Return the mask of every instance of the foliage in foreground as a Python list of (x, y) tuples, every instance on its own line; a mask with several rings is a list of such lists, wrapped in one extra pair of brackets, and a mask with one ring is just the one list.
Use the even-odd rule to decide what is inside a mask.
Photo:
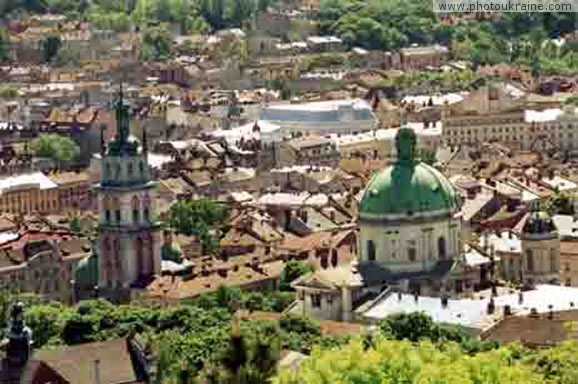
[[(526, 349), (516, 344), (499, 347), (494, 343), (477, 341), (461, 328), (436, 324), (426, 314), (418, 313), (392, 316), (380, 323), (379, 331), (354, 338), (322, 336), (319, 324), (308, 319), (297, 316), (283, 316), (279, 322), (263, 321), (235, 321), (230, 303), (239, 300), (247, 305), (249, 293), (243, 292), (237, 300), (237, 290), (225, 288), (194, 303), (168, 308), (127, 305), (116, 306), (101, 300), (83, 302), (72, 308), (57, 303), (33, 304), (25, 313), (27, 323), (33, 331), (35, 348), (111, 339), (139, 333), (150, 342), (158, 362), (156, 382), (165, 383), (192, 383), (196, 384), (229, 383), (262, 384), (265, 378), (274, 376), (280, 349), (292, 349), (312, 356), (303, 363), (300, 372), (280, 372), (277, 384), (441, 383), (474, 383), (479, 384), (522, 383), (569, 384), (578, 382), (578, 343), (573, 341), (551, 348), (536, 350)], [(6, 314), (8, 300), (0, 300), (0, 314)]]
[(372, 348), (366, 348), (359, 339), (339, 349), (329, 350), (316, 349), (310, 359), (305, 360), (298, 373), (286, 371), (281, 373), (277, 384), (326, 384), (415, 383), (475, 384), (516, 383), (536, 384), (544, 382), (541, 375), (535, 372), (522, 361), (515, 358), (516, 353), (515, 349), (503, 348), (470, 356), (464, 353), (456, 343), (447, 343), (440, 347), (429, 341), (425, 341), (418, 344), (407, 341), (395, 341), (379, 339)]

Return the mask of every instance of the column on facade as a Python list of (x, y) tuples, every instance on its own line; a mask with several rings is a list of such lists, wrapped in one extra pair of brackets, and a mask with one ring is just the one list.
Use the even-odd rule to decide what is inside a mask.
[(352, 301), (352, 297), (350, 288), (345, 285), (341, 287), (341, 306), (342, 312), (341, 316), (343, 321), (352, 321), (352, 308), (353, 304)]

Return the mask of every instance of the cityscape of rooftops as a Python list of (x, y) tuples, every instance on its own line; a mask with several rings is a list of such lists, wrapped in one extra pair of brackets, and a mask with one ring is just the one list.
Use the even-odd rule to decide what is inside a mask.
[(578, 13), (438, 12), (429, 0), (0, 0), (0, 384), (578, 384)]

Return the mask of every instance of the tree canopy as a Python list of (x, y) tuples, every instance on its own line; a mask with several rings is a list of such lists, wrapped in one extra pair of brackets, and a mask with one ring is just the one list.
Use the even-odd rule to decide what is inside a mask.
[(78, 145), (70, 138), (56, 134), (41, 134), (38, 138), (32, 141), (31, 148), (37, 156), (50, 158), (58, 162), (66, 162), (71, 161), (77, 158), (80, 152)]
[(211, 252), (218, 248), (218, 239), (213, 232), (224, 224), (227, 214), (225, 207), (217, 202), (207, 199), (202, 199), (198, 200), (181, 200), (172, 205), (169, 214), (169, 225), (178, 232), (187, 235), (199, 235), (203, 252)]
[(286, 262), (282, 271), (280, 281), (280, 291), (288, 291), (292, 290), (290, 283), (299, 277), (314, 270), (313, 266), (303, 261), (297, 260), (291, 260)]

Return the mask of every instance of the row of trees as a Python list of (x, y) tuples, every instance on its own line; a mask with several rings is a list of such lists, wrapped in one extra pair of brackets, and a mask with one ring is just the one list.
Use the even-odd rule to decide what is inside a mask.
[[(228, 306), (229, 301), (219, 302), (222, 298), (229, 298), (232, 293), (223, 291), (214, 295), (211, 309), (196, 303), (173, 308), (130, 306), (116, 306), (104, 301), (87, 301), (73, 308), (52, 304), (36, 304), (27, 309), (25, 315), (27, 323), (33, 330), (35, 348), (51, 345), (72, 344), (116, 338), (138, 331), (148, 342), (157, 361), (157, 382), (170, 383), (235, 383), (260, 384), (277, 375), (277, 366), (281, 349), (288, 348), (312, 355), (302, 365), (299, 371), (282, 371), (274, 381), (280, 384), (361, 383), (493, 383), (573, 383), (578, 375), (578, 343), (568, 342), (548, 349), (530, 350), (517, 345), (500, 346), (493, 342), (481, 342), (472, 338), (462, 327), (435, 324), (427, 315), (417, 313), (393, 316), (381, 322), (376, 332), (367, 333), (355, 338), (322, 336), (319, 324), (305, 318), (284, 315), (279, 322), (261, 321), (239, 321)], [(7, 306), (0, 300), (0, 313), (6, 313)]]
[(476, 64), (492, 64), (502, 62), (520, 63), (550, 72), (568, 72), (575, 68), (577, 51), (571, 43), (560, 49), (552, 47), (543, 48), (543, 42), (548, 39), (555, 38), (574, 31), (575, 15), (571, 13), (503, 13), (495, 20), (462, 20), (458, 25), (452, 25), (442, 19), (432, 10), (431, 2), (424, 0), (406, 2), (399, 0), (378, 1), (346, 0), (321, 0), (320, 26), (323, 33), (338, 34), (348, 45), (365, 47), (371, 49), (396, 50), (414, 43), (422, 45), (437, 43), (450, 45), (458, 57), (471, 60)]
[(106, 0), (82, 1), (70, 0), (5, 0), (0, 3), (0, 14), (5, 15), (24, 12), (32, 14), (43, 13), (57, 13), (64, 14), (70, 19), (87, 18), (104, 28), (109, 28), (119, 31), (127, 31), (131, 25), (139, 25), (144, 22), (154, 21), (159, 22), (180, 23), (182, 28), (189, 32), (205, 32), (233, 27), (238, 27), (250, 22), (256, 15), (258, 11), (265, 9), (272, 4), (273, 0), (126, 0), (118, 1)]

